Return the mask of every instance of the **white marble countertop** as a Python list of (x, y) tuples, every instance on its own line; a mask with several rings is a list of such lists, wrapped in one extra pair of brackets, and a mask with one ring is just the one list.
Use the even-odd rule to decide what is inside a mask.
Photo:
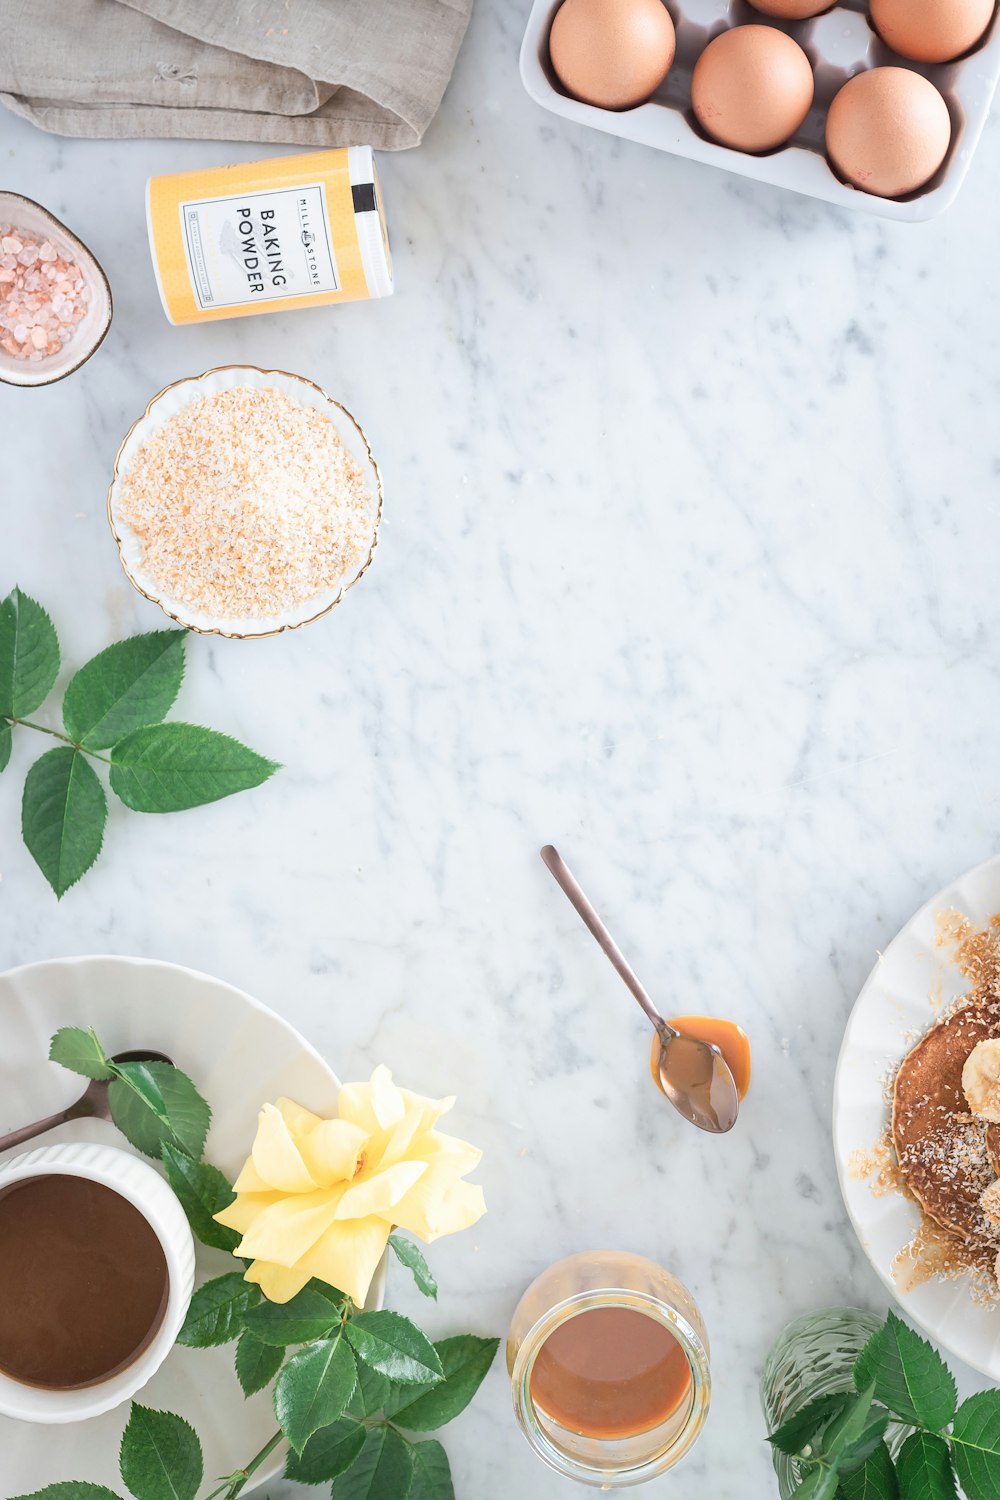
[[(193, 638), (178, 714), (233, 732), (286, 766), (265, 788), (193, 813), (147, 819), (114, 806), (100, 864), (58, 905), (18, 839), (20, 785), (37, 745), (22, 739), (0, 784), (1, 961), (100, 951), (164, 957), (232, 980), (291, 1018), (348, 1078), (382, 1060), (419, 1090), (460, 1093), (454, 1129), (485, 1146), (486, 1220), (430, 1252), (443, 1287), (433, 1326), (503, 1333), (519, 1293), (541, 1267), (572, 1249), (613, 1245), (648, 1253), (676, 1271), (699, 1299), (713, 1339), (715, 1396), (707, 1431), (685, 1466), (650, 1490), (688, 1500), (766, 1500), (775, 1492), (759, 1414), (756, 1373), (768, 1344), (793, 1314), (846, 1299), (883, 1310), (886, 1298), (850, 1231), (836, 1184), (828, 1129), (833, 1068), (846, 1015), (878, 949), (941, 882), (996, 851), (1000, 827), (998, 289), (1000, 131), (992, 121), (957, 206), (940, 221), (910, 228), (846, 213), (558, 122), (523, 96), (515, 63), (527, 3), (481, 0), (443, 108), (420, 150), (381, 160), (398, 274), (394, 300), (175, 330), (162, 318), (146, 248), (142, 192), (147, 175), (261, 154), (229, 144), (64, 142), (0, 117), (0, 185), (40, 198), (92, 245), (111, 275), (117, 311), (108, 342), (83, 372), (45, 391), (1, 390), (0, 593), (17, 582), (52, 609), (69, 669), (119, 635), (164, 623), (122, 577), (102, 507), (119, 438), (150, 395), (172, 379), (235, 360), (301, 371), (345, 401), (367, 428), (385, 474), (384, 540), (370, 574), (333, 616), (298, 634), (253, 644)], [(757, 1072), (739, 1132), (725, 1142), (683, 1128), (647, 1082), (647, 1026), (536, 857), (548, 839), (562, 847), (665, 1007), (731, 1013), (751, 1032)], [(570, 1491), (534, 1459), (515, 1427), (499, 1362), (478, 1402), (446, 1435), (460, 1500), (547, 1500)], [(396, 1279), (397, 1304), (414, 1311), (416, 1298)]]

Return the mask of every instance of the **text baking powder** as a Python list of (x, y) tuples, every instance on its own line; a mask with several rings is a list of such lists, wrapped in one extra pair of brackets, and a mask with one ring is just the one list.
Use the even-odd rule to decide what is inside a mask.
[(165, 313), (172, 323), (180, 324), (392, 295), (392, 264), (378, 178), (371, 147), (352, 147), (151, 178), (147, 186), (147, 222), (154, 269)]

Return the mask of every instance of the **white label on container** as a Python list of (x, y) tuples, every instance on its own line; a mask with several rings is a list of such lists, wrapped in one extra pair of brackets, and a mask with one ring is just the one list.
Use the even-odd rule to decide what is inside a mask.
[(191, 283), (199, 307), (204, 310), (340, 290), (340, 285), (322, 184), (309, 184), (180, 203), (181, 226)]

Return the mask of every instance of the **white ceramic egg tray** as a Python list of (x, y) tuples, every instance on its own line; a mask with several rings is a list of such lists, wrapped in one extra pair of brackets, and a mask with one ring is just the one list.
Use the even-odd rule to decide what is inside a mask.
[[(666, 80), (649, 100), (630, 110), (614, 112), (583, 103), (567, 95), (550, 65), (548, 42), (551, 23), (561, 0), (534, 0), (520, 55), (521, 77), (530, 96), (544, 108), (575, 122), (839, 205), (902, 221), (924, 221), (942, 212), (956, 197), (988, 117), (1000, 74), (1000, 23), (996, 14), (984, 40), (962, 60), (931, 66), (902, 59), (881, 41), (868, 24), (866, 0), (844, 0), (811, 21), (785, 22), (764, 16), (743, 0), (670, 0), (668, 7), (677, 31), (677, 54)], [(824, 152), (824, 125), (829, 104), (846, 79), (868, 68), (887, 64), (909, 67), (930, 79), (944, 95), (952, 120), (952, 141), (945, 162), (931, 181), (918, 192), (901, 199), (885, 199), (859, 191), (837, 178)], [(731, 26), (751, 23), (775, 25), (796, 39), (810, 58), (815, 74), (815, 100), (804, 123), (788, 144), (764, 155), (747, 154), (713, 143), (703, 134), (691, 108), (690, 85), (694, 64), (710, 39)]]

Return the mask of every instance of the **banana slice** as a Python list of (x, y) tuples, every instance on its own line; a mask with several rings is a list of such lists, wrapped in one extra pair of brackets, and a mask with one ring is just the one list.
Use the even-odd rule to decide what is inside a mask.
[(979, 1200), (980, 1206), (985, 1216), (996, 1226), (1000, 1228), (1000, 1179), (998, 1179), (984, 1191)]
[(979, 1117), (994, 1123), (1000, 1123), (1000, 1039), (992, 1038), (980, 1042), (971, 1052), (965, 1062), (962, 1073), (962, 1086), (970, 1110)]

